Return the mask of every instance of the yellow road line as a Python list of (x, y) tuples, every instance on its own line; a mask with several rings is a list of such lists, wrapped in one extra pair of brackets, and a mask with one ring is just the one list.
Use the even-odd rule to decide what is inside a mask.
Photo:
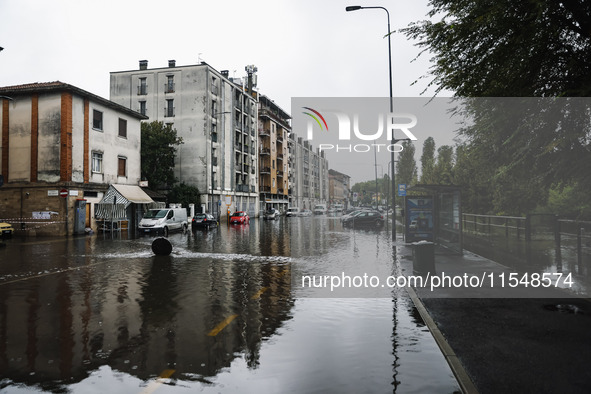
[(161, 379), (166, 379), (171, 377), (175, 372), (175, 370), (171, 369), (166, 369), (161, 373), (157, 379), (157, 380), (150, 382), (141, 393), (142, 394), (150, 394), (156, 390), (164, 383)]
[(223, 321), (220, 323), (206, 335), (210, 336), (215, 336), (220, 332), (238, 316), (239, 315), (235, 314), (228, 317)]
[(268, 290), (268, 287), (263, 287), (256, 293), (251, 297), (252, 300), (259, 299), (263, 293), (267, 290)]

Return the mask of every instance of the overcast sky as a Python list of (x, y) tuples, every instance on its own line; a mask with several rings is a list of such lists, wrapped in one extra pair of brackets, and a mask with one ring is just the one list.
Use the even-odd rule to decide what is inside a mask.
[[(217, 1), (183, 0), (154, 1), (150, 0), (102, 0), (98, 2), (79, 0), (0, 0), (0, 46), (5, 48), (0, 54), (0, 86), (37, 82), (62, 81), (109, 99), (109, 72), (137, 69), (139, 60), (148, 59), (150, 68), (165, 67), (172, 58), (178, 66), (197, 64), (201, 59), (218, 70), (230, 70), (230, 76), (241, 77), (245, 75), (244, 67), (252, 63), (258, 67), (258, 90), (273, 100), (286, 111), (291, 112), (291, 97), (387, 97), (389, 93), (388, 76), (387, 19), (384, 11), (375, 9), (344, 12), (347, 5), (382, 6), (389, 9), (392, 31), (401, 28), (414, 21), (425, 19), (428, 11), (427, 0), (400, 1), (336, 0), (235, 0)], [(420, 50), (398, 32), (392, 36), (393, 84), (395, 97), (418, 97), (426, 87), (429, 80), (423, 80), (411, 87), (413, 82), (425, 74), (429, 68), (428, 55), (412, 63)], [(433, 89), (423, 95), (433, 96)]]

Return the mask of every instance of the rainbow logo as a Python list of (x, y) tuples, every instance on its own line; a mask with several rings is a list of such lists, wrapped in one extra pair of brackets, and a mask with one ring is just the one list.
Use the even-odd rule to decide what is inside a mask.
[[(310, 111), (314, 113), (314, 114), (307, 112), (302, 112), (305, 114), (311, 117), (317, 122), (320, 127), (321, 131), (322, 130), (324, 129), (322, 125), (323, 122), (327, 132), (328, 128), (327, 123), (322, 115), (317, 111), (309, 107), (301, 107), (303, 108)], [(322, 123), (320, 121), (315, 115), (317, 115), (322, 121)]]

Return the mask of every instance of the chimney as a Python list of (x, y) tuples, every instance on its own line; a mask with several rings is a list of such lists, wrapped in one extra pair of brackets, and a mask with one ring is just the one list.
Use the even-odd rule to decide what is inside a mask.
[(176, 61), (174, 60), (169, 60), (168, 63), (169, 68), (174, 68), (176, 64)]
[(229, 70), (223, 70), (220, 72), (223, 77), (228, 78), (229, 76)]
[(142, 70), (146, 70), (148, 67), (148, 61), (146, 60), (140, 60), (139, 63), (139, 69)]

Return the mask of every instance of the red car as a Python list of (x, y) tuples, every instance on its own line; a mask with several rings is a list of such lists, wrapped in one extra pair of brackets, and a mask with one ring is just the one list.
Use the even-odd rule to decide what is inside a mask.
[(230, 220), (230, 224), (249, 224), (250, 219), (247, 213), (242, 211), (236, 211), (231, 215)]

